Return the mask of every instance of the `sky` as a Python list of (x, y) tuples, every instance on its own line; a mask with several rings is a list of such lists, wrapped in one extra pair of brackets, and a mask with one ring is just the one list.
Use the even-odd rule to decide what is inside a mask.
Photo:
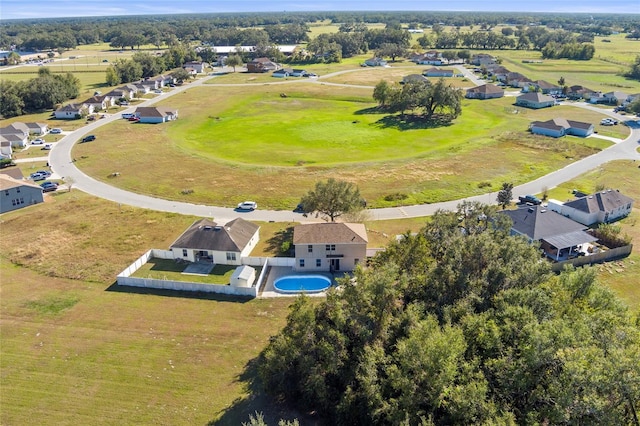
[(305, 11), (336, 11), (340, 10), (361, 11), (419, 10), (424, 11), (478, 11), (588, 13), (627, 13), (640, 14), (640, 0), (536, 0), (524, 1), (502, 0), (459, 0), (439, 1), (417, 0), (272, 0), (72, 0), (0, 0), (0, 20), (8, 19), (130, 15), (201, 13)]

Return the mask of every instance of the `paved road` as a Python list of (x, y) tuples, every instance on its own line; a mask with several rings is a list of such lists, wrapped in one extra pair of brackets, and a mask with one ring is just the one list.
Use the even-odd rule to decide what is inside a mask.
[[(76, 167), (71, 157), (71, 150), (75, 142), (82, 136), (105, 124), (121, 119), (121, 114), (115, 114), (107, 118), (98, 120), (63, 137), (54, 147), (49, 156), (49, 162), (54, 172), (76, 188), (92, 195), (130, 206), (204, 217), (213, 217), (221, 224), (240, 216), (251, 220), (280, 222), (285, 221), (318, 221), (315, 217), (305, 218), (300, 214), (289, 211), (280, 211), (258, 210), (251, 212), (237, 212), (230, 208), (226, 208), (173, 201), (138, 194), (117, 188), (95, 179), (85, 174)], [(571, 103), (570, 105), (597, 111), (615, 118), (622, 122), (626, 121), (631, 129), (631, 133), (628, 138), (600, 152), (533, 181), (513, 188), (514, 195), (542, 192), (544, 188), (550, 189), (612, 160), (625, 159), (640, 160), (640, 155), (637, 150), (640, 145), (640, 124), (618, 114), (582, 103)], [(454, 210), (462, 200), (454, 200), (448, 202), (369, 210), (369, 216), (375, 220), (430, 216), (439, 209)], [(174, 89), (121, 112), (134, 112), (136, 107), (152, 105), (165, 98), (196, 88), (212, 77), (207, 77)], [(484, 195), (466, 198), (466, 200), (492, 204), (496, 203), (497, 191)], [(321, 81), (303, 79), (269, 84), (292, 84), (292, 82), (314, 82), (321, 83)], [(346, 72), (324, 75), (321, 79)], [(475, 76), (466, 76), (477, 83)], [(460, 69), (465, 75), (470, 72)]]

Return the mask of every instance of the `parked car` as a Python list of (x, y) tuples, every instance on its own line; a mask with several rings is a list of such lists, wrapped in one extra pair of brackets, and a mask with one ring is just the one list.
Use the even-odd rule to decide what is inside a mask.
[(601, 120), (600, 124), (605, 126), (609, 126), (616, 125), (619, 123), (618, 120), (616, 120), (612, 118), (605, 118)]
[(524, 196), (520, 196), (519, 199), (520, 203), (525, 204), (541, 205), (542, 201), (540, 199), (533, 195), (526, 195)]
[(123, 119), (129, 119), (135, 116), (133, 113), (123, 113), (122, 116)]
[(58, 183), (48, 181), (41, 184), (40, 185), (42, 188), (44, 193), (45, 192), (56, 191), (58, 187)]
[(120, 105), (123, 106), (128, 106), (130, 105), (128, 101), (120, 101)]
[(95, 116), (91, 115), (87, 117), (87, 121), (93, 121), (97, 118)]
[(32, 145), (41, 145), (45, 143), (44, 139), (38, 138), (32, 141), (31, 142)]
[(239, 203), (237, 206), (237, 210), (244, 211), (252, 211), (256, 209), (257, 209), (257, 203), (252, 201), (244, 201), (246, 202)]
[(53, 146), (52, 144), (46, 144), (40, 149), (45, 150), (51, 150)]
[(39, 170), (36, 172), (34, 173), (38, 173), (46, 175), (47, 177), (51, 175), (51, 172), (46, 170)]
[(311, 78), (317, 78), (318, 76), (317, 74), (313, 73), (306, 73), (302, 74), (302, 77)]
[(37, 172), (31, 174), (30, 177), (33, 181), (39, 181), (44, 180), (48, 177), (47, 175), (42, 173)]
[(154, 90), (154, 93), (158, 94), (162, 94), (163, 92), (163, 91), (159, 89), (155, 89), (157, 90)]
[(140, 120), (140, 118), (136, 116), (131, 116), (133, 117), (129, 117), (128, 120), (134, 122), (139, 122)]
[(81, 139), (81, 143), (88, 142), (96, 140), (96, 139), (95, 135), (89, 135)]
[(55, 128), (51, 129), (50, 133), (53, 134), (60, 134), (62, 133), (62, 129), (58, 128)]

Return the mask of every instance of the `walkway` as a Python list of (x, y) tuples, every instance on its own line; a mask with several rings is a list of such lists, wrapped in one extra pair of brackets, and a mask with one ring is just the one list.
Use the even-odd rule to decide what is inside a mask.
[[(225, 223), (239, 216), (250, 220), (284, 222), (292, 221), (303, 222), (318, 221), (312, 217), (304, 218), (301, 214), (288, 211), (257, 210), (252, 212), (236, 212), (234, 209), (172, 201), (139, 194), (117, 188), (88, 176), (76, 167), (71, 158), (71, 151), (74, 144), (80, 137), (103, 125), (120, 119), (121, 114), (115, 114), (107, 118), (96, 121), (63, 137), (53, 148), (49, 156), (49, 162), (54, 172), (73, 187), (89, 194), (115, 202), (136, 207), (202, 217), (214, 217), (218, 223)], [(640, 123), (618, 114), (582, 103), (566, 103), (574, 106), (592, 110), (605, 114), (624, 122), (632, 129), (628, 138), (602, 151), (535, 180), (513, 188), (514, 195), (542, 192), (545, 188), (550, 189), (610, 161), (625, 159), (640, 160), (638, 150), (640, 138)], [(497, 192), (439, 203), (376, 209), (369, 210), (369, 216), (375, 220), (394, 219), (429, 216), (435, 213), (438, 209), (454, 210), (462, 200), (477, 201), (488, 204), (496, 204)], [(210, 76), (173, 89), (121, 112), (132, 113), (138, 107), (152, 105), (165, 98), (196, 88), (216, 76)], [(348, 72), (342, 71), (320, 77), (320, 79)], [(321, 83), (316, 80), (300, 80), (301, 82)], [(292, 84), (287, 82), (267, 84)], [(222, 84), (219, 86), (232, 86), (229, 84)], [(359, 70), (348, 70), (352, 72)]]

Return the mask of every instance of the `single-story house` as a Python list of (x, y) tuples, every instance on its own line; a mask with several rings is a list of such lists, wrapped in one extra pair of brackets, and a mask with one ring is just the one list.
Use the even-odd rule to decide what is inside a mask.
[(25, 123), (19, 122), (15, 122), (7, 126), (0, 128), (0, 135), (5, 135), (14, 134), (22, 136), (28, 137), (30, 133), (30, 129)]
[(628, 105), (632, 103), (636, 100), (640, 98), (640, 93), (636, 93), (638, 94), (632, 94), (628, 95), (622, 105), (626, 107)]
[(83, 114), (86, 115), (94, 113), (94, 107), (91, 105), (78, 104), (74, 103), (70, 103), (57, 109), (54, 113), (55, 118), (60, 119), (75, 119), (80, 118)]
[(94, 111), (104, 110), (114, 105), (115, 105), (115, 98), (111, 96), (107, 95), (96, 95), (84, 101), (83, 104), (93, 106)]
[(295, 248), (295, 254), (296, 262), (293, 270), (312, 272), (328, 271), (333, 272), (354, 270), (357, 264), (366, 260), (366, 249), (368, 238), (364, 224), (327, 222), (322, 223), (301, 224), (294, 227), (293, 243)]
[(263, 57), (255, 58), (251, 61), (247, 63), (247, 71), (251, 73), (262, 73), (270, 71), (274, 71), (278, 69), (278, 65), (270, 60), (269, 58)]
[(612, 105), (622, 105), (628, 97), (628, 94), (622, 92), (616, 91), (606, 93), (598, 92), (592, 94), (589, 101), (594, 104), (598, 103), (602, 103)]
[(610, 189), (581, 197), (563, 204), (555, 201), (549, 202), (548, 208), (558, 213), (584, 225), (589, 226), (598, 223), (608, 223), (629, 215), (632, 210), (634, 200), (616, 190)]
[(0, 134), (0, 141), (5, 142), (12, 148), (25, 148), (28, 143), (28, 137), (21, 134)]
[(0, 174), (0, 213), (3, 213), (19, 209), (30, 205), (43, 202), (43, 192), (41, 187), (31, 182), (15, 179), (5, 174)]
[(302, 77), (305, 73), (306, 75), (307, 71), (303, 69), (292, 69), (290, 73), (290, 76), (295, 77)]
[(289, 77), (291, 72), (292, 72), (292, 69), (288, 68), (283, 68), (273, 71), (272, 76), (272, 77), (281, 78)]
[(134, 114), (138, 117), (140, 123), (161, 123), (178, 119), (178, 110), (166, 107), (159, 107), (137, 107)]
[(574, 85), (569, 87), (566, 94), (568, 98), (573, 100), (584, 99), (590, 99), (594, 92), (594, 91), (583, 86), (579, 85)]
[(197, 262), (201, 261), (227, 265), (242, 265), (242, 257), (247, 257), (255, 247), (259, 240), (259, 226), (241, 218), (237, 218), (223, 225), (219, 225), (215, 222), (205, 218), (195, 222), (171, 244), (170, 249), (173, 253), (175, 259), (180, 259), (192, 262)]
[(537, 109), (554, 106), (556, 101), (553, 97), (537, 92), (531, 92), (518, 96), (516, 99), (515, 105), (535, 109)]
[(562, 93), (562, 89), (560, 86), (556, 85), (553, 84), (543, 80), (537, 80), (530, 84), (540, 90), (543, 94), (549, 94), (549, 95)]
[(470, 60), (470, 64), (478, 66), (486, 65), (484, 66), (496, 64), (496, 59), (492, 56), (488, 54), (476, 54), (472, 56)]
[(400, 84), (413, 83), (429, 83), (429, 80), (424, 76), (420, 74), (409, 74), (411, 75), (404, 76)]
[(513, 210), (506, 210), (499, 212), (508, 216), (512, 219), (511, 235), (519, 235), (525, 237), (530, 243), (539, 242), (542, 249), (548, 257), (557, 260), (576, 255), (582, 245), (596, 241), (598, 239), (584, 231), (587, 227), (543, 206), (527, 206)]
[(364, 61), (364, 65), (372, 67), (379, 66), (386, 66), (387, 62), (383, 59), (382, 58), (374, 57), (375, 58), (371, 58)]
[(433, 50), (422, 54), (418, 54), (414, 55), (409, 60), (420, 65), (441, 65), (447, 61), (443, 58), (441, 53), (437, 51)]
[(0, 158), (10, 158), (12, 157), (13, 151), (10, 141), (4, 140), (4, 136), (0, 136)]
[(453, 77), (454, 73), (454, 71), (450, 69), (446, 69), (436, 68), (435, 67), (424, 71), (423, 72), (422, 74), (428, 77)]
[(514, 72), (510, 72), (505, 75), (504, 82), (508, 85), (512, 87), (517, 87), (521, 88), (528, 87), (533, 81), (520, 73)]
[(151, 90), (149, 85), (145, 85), (141, 83), (135, 83), (134, 86), (136, 89), (136, 93), (139, 94), (145, 94), (150, 93)]
[(499, 98), (504, 96), (504, 90), (496, 85), (488, 83), (468, 89), (467, 89), (466, 93), (466, 97), (472, 99), (486, 99)]
[(507, 74), (511, 73), (510, 72), (506, 67), (496, 64), (496, 65), (487, 66), (486, 68), (490, 76), (494, 77), (499, 81), (506, 81)]
[(41, 136), (46, 134), (49, 132), (49, 128), (47, 124), (46, 123), (32, 122), (27, 122), (25, 124), (29, 130), (29, 134)]
[(190, 68), (195, 70), (198, 74), (205, 73), (208, 66), (208, 63), (201, 61), (189, 61), (189, 62), (184, 63), (183, 68)]
[(198, 74), (196, 70), (197, 69), (192, 68), (184, 67), (186, 68), (182, 68), (192, 77), (198, 76), (196, 75)]
[(594, 125), (590, 123), (582, 122), (560, 118), (556, 118), (548, 121), (535, 121), (530, 124), (529, 129), (533, 134), (537, 134), (554, 137), (561, 137), (566, 135), (570, 135), (586, 137), (594, 133)]

